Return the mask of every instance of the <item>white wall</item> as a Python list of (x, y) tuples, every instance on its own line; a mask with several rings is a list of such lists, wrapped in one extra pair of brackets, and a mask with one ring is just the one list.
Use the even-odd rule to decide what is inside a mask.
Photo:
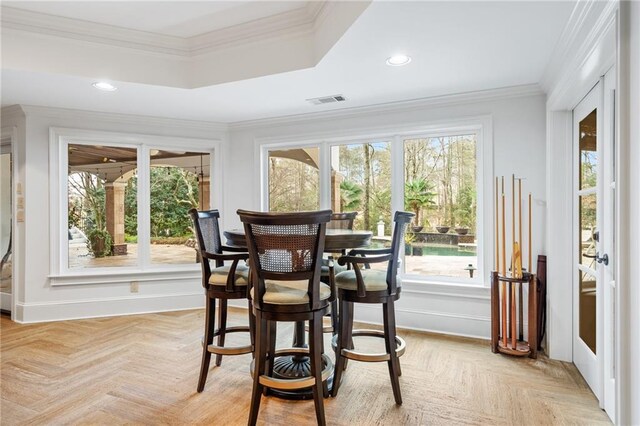
[(18, 297), (16, 301), (16, 320), (27, 322), (125, 314), (155, 311), (185, 309), (203, 306), (203, 292), (200, 282), (200, 270), (195, 271), (187, 278), (157, 281), (139, 281), (139, 293), (131, 294), (129, 282), (52, 286), (49, 277), (51, 231), (49, 221), (49, 193), (53, 184), (49, 179), (49, 133), (51, 127), (86, 129), (104, 131), (214, 140), (226, 140), (226, 126), (217, 124), (152, 118), (35, 107), (23, 107), (26, 113), (25, 138), (19, 138), (20, 162), (18, 166), (25, 199), (25, 222), (18, 227), (18, 240), (22, 242), (22, 248), (16, 256), (22, 259), (23, 269), (18, 279)]
[[(225, 162), (225, 177), (224, 214), (227, 227), (240, 227), (236, 212), (238, 208), (259, 210), (259, 170), (257, 166), (255, 140), (263, 138), (296, 138), (302, 141), (327, 137), (352, 136), (374, 132), (376, 128), (402, 127), (474, 117), (491, 115), (493, 124), (494, 162), (495, 176), (514, 174), (528, 178), (523, 185), (533, 193), (535, 201), (534, 216), (534, 253), (545, 254), (545, 96), (534, 88), (489, 92), (477, 97), (454, 97), (421, 103), (411, 103), (405, 107), (396, 105), (386, 108), (372, 108), (314, 117), (294, 117), (231, 125), (230, 144)], [(411, 286), (405, 285), (397, 309), (398, 325), (404, 327), (489, 338), (490, 332), (490, 303), (488, 288), (473, 288), (457, 286), (431, 285)], [(371, 308), (363, 307), (356, 310), (356, 318), (360, 320), (382, 322), (378, 307)], [(489, 230), (488, 237), (492, 238), (493, 232)], [(488, 286), (488, 276), (484, 281)]]

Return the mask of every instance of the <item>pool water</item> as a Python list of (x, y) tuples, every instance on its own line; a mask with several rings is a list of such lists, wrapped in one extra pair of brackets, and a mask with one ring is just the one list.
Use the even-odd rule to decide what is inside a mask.
[(413, 255), (422, 256), (432, 255), (433, 256), (459, 256), (463, 257), (476, 256), (475, 251), (468, 249), (463, 250), (456, 246), (438, 245), (417, 245), (413, 244), (410, 250), (408, 246), (405, 249), (408, 253), (411, 249)]
[[(405, 244), (405, 254), (411, 254), (415, 256), (425, 256), (429, 255), (434, 256), (445, 256), (468, 257), (478, 256), (474, 248), (467, 248), (463, 249), (456, 246), (449, 245), (425, 244), (415, 244), (415, 243), (410, 246)], [(384, 244), (379, 241), (373, 241), (369, 248), (381, 248), (388, 247), (388, 244)]]

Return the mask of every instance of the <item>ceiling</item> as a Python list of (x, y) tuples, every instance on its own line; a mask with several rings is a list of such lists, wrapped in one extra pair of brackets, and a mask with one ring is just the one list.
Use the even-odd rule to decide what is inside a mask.
[[(280, 72), (275, 69), (257, 77), (237, 79), (196, 88), (173, 87), (169, 84), (155, 84), (142, 78), (115, 80), (118, 91), (101, 93), (90, 85), (98, 79), (114, 79), (108, 72), (89, 74), (75, 68), (61, 69), (59, 62), (33, 69), (20, 60), (3, 61), (2, 78), (2, 105), (25, 104), (223, 122), (233, 122), (379, 104), (451, 94), (538, 83), (575, 5), (573, 1), (535, 2), (531, 1), (495, 2), (479, 1), (429, 2), (375, 1), (353, 14), (353, 21), (344, 22), (345, 28), (313, 66), (293, 67), (291, 71)], [(27, 5), (34, 10), (88, 20), (179, 37), (189, 37), (198, 32), (221, 28), (224, 16), (235, 16), (238, 23), (251, 24), (252, 17), (293, 12), (282, 8), (298, 6), (308, 8), (304, 3), (191, 3), (170, 3), (152, 2), (132, 3), (122, 9), (120, 3), (84, 3), (79, 7), (47, 2), (43, 3), (11, 3), (12, 7)], [(386, 57), (399, 52), (409, 54), (413, 61), (404, 67), (390, 67), (385, 64)], [(306, 99), (336, 94), (345, 95), (347, 102), (312, 106)], [(5, 36), (3, 27), (3, 53), (7, 42), (20, 43), (18, 35)], [(99, 13), (115, 4), (119, 12)], [(212, 26), (206, 28), (204, 16), (210, 16)], [(283, 56), (297, 53), (281, 47)], [(274, 55), (268, 55), (261, 60), (268, 64)], [(253, 49), (260, 41), (251, 41)], [(122, 62), (119, 67), (126, 68), (127, 62)]]
[(11, 7), (25, 10), (119, 27), (177, 37), (191, 37), (219, 29), (249, 22), (255, 20), (306, 7), (307, 1), (252, 2), (240, 1), (154, 1), (119, 1), (32, 1), (27, 2), (2, 2)]

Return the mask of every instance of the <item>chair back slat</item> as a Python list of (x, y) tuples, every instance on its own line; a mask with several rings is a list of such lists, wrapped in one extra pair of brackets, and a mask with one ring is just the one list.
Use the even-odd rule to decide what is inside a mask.
[[(222, 253), (221, 246), (221, 242), (219, 226), (219, 210), (199, 211), (195, 209), (191, 209), (188, 213), (192, 219), (197, 245), (196, 249), (200, 257), (200, 261), (203, 274), (203, 286), (207, 286), (208, 277), (211, 275), (211, 270), (209, 260), (203, 257), (200, 251), (216, 254)], [(216, 267), (223, 266), (222, 260), (216, 260)]]
[(263, 213), (238, 210), (238, 214), (245, 227), (245, 232), (250, 258), (254, 290), (254, 304), (262, 310), (262, 298), (266, 290), (264, 280), (269, 279), (286, 281), (297, 280), (310, 280), (308, 289), (310, 303), (313, 310), (319, 306), (319, 290), (321, 258), (326, 230), (326, 225), (330, 218), (331, 210), (313, 212), (291, 213)]
[(402, 245), (407, 226), (415, 215), (415, 214), (409, 212), (397, 211), (394, 216), (394, 227), (391, 250), (391, 259), (389, 262), (387, 270), (387, 282), (389, 286), (389, 294), (395, 294), (397, 289), (397, 276), (399, 264), (399, 250)]
[(331, 219), (327, 226), (327, 229), (337, 229), (352, 230), (353, 228), (354, 221), (358, 213), (356, 212), (342, 212), (338, 213), (334, 213), (331, 215)]

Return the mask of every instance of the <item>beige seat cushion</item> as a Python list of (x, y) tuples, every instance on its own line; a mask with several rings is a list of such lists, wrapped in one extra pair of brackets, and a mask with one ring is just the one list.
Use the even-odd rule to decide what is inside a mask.
[[(370, 269), (361, 269), (361, 272), (366, 291), (376, 291), (387, 290), (388, 286), (386, 280), (386, 271)], [(355, 272), (354, 270), (348, 270), (335, 275), (335, 283), (337, 288), (349, 290), (357, 290), (357, 284)]]
[[(209, 284), (221, 286), (226, 286), (228, 276), (231, 265), (224, 265), (224, 266), (212, 269), (210, 278), (209, 279)], [(244, 265), (238, 264), (235, 273), (235, 279), (234, 284), (238, 286), (246, 286), (248, 283), (249, 268)]]
[[(265, 280), (266, 291), (263, 300), (265, 303), (282, 305), (291, 305), (304, 304), (309, 302), (308, 287), (308, 280), (287, 281), (271, 280)], [(330, 287), (324, 283), (320, 283), (320, 299), (324, 300), (329, 298), (331, 293)], [(251, 298), (253, 299), (254, 290), (253, 287), (250, 291)]]

